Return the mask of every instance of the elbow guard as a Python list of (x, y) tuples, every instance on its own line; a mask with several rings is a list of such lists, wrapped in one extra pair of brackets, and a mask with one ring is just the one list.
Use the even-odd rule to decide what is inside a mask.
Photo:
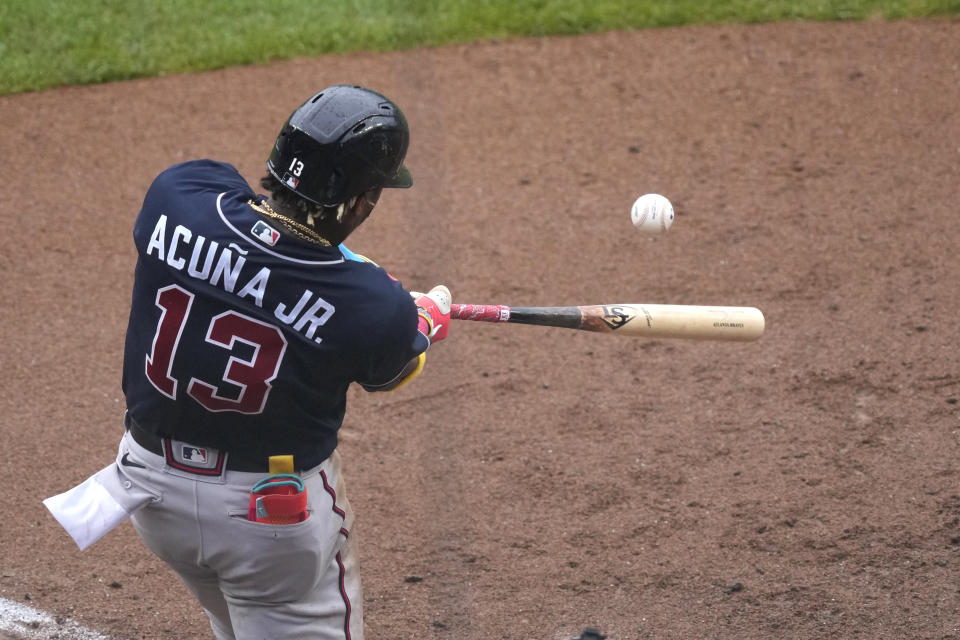
[(373, 392), (392, 391), (399, 388), (417, 377), (423, 369), (426, 357), (426, 353), (421, 353), (415, 358), (411, 359), (401, 372), (392, 380), (387, 383), (379, 385), (371, 385), (360, 383), (366, 391)]
[(420, 353), (416, 359), (416, 364), (411, 370), (398, 380), (397, 384), (388, 389), (390, 391), (397, 389), (411, 381), (420, 375), (424, 367), (426, 356), (426, 352)]

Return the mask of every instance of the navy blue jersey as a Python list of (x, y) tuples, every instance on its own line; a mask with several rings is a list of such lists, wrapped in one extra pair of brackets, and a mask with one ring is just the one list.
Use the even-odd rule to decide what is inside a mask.
[(249, 202), (262, 200), (231, 165), (206, 160), (177, 164), (160, 174), (149, 189), (133, 230), (138, 255), (123, 365), (123, 387), (130, 416), (141, 426), (160, 435), (250, 456), (294, 454), (298, 462), (319, 463), (333, 451), (345, 411), (346, 391), (353, 381), (372, 389), (393, 382), (409, 361), (427, 348), (428, 342), (419, 331), (415, 303), (399, 283), (374, 264), (344, 257), (350, 253), (299, 239), (253, 209)]

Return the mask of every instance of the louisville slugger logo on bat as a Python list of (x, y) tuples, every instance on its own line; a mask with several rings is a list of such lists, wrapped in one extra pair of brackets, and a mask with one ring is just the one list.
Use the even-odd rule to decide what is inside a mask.
[[(566, 307), (509, 307), (501, 305), (452, 304), (450, 318), (492, 322), (504, 322), (559, 327), (598, 332), (615, 332), (619, 335), (642, 337), (735, 341), (750, 341), (758, 339), (764, 332), (765, 320), (761, 310), (751, 307), (737, 307), (651, 304), (615, 304)], [(642, 321), (633, 321), (642, 314)]]
[(620, 305), (614, 306), (604, 306), (604, 314), (603, 319), (606, 324), (614, 331), (621, 328), (633, 319), (637, 315), (635, 310), (631, 307)]

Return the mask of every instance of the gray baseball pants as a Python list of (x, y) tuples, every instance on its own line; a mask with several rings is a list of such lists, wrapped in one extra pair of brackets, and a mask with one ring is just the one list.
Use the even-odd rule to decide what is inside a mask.
[(352, 536), (353, 515), (345, 495), (338, 452), (301, 476), (307, 491), (310, 516), (299, 524), (273, 525), (247, 520), (250, 488), (266, 474), (225, 470), (218, 476), (201, 476), (167, 466), (163, 457), (143, 448), (127, 432), (121, 443), (116, 465), (126, 479), (160, 498), (134, 513), (131, 520), (139, 536), (152, 551), (174, 569), (205, 610), (217, 640), (363, 640), (362, 597), (355, 541)]

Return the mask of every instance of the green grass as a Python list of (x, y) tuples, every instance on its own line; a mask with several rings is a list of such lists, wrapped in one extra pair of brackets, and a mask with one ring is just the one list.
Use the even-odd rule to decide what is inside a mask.
[(960, 0), (0, 0), (0, 95), (70, 84), (84, 84), (261, 62), (269, 60), (362, 50), (379, 51), (487, 39), (724, 22), (763, 22), (789, 20), (855, 20), (869, 17), (896, 18), (960, 14)]

